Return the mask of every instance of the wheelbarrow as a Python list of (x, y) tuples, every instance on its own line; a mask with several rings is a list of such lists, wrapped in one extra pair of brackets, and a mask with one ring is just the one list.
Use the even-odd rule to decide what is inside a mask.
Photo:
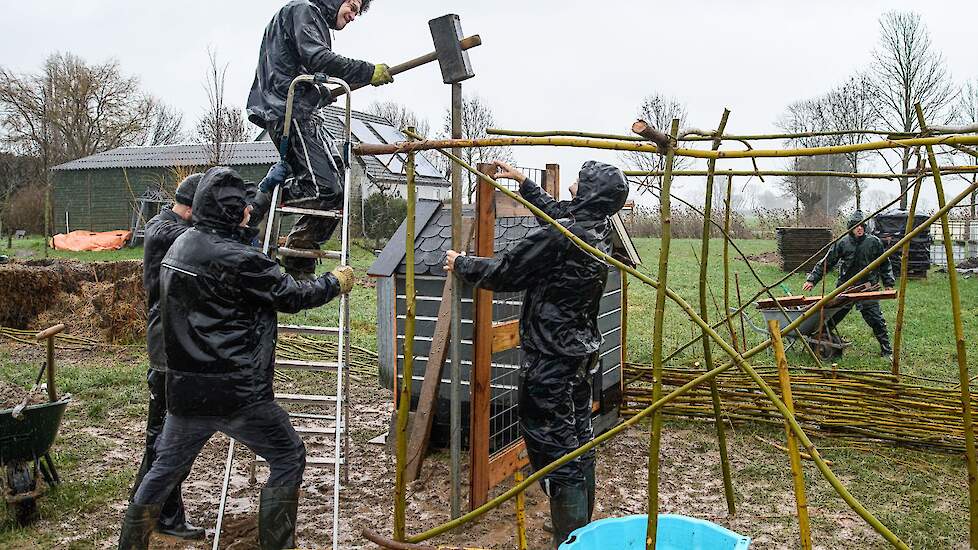
[[(836, 332), (835, 328), (824, 322), (834, 316), (843, 306), (825, 306), (822, 312), (805, 319), (796, 329), (784, 335), (786, 350), (791, 349), (798, 340), (805, 339), (822, 360), (830, 360), (841, 356), (846, 348), (851, 347), (852, 343), (844, 341)], [(808, 311), (811, 306), (783, 306), (783, 310), (776, 307), (763, 307), (758, 305), (757, 310), (763, 317), (763, 323), (758, 323), (745, 310), (743, 314), (751, 328), (757, 333), (768, 336), (767, 322), (771, 320), (777, 320), (782, 330)], [(732, 308), (732, 313), (737, 310)]]
[(54, 336), (65, 329), (65, 325), (58, 325), (35, 335), (36, 340), (47, 340), (48, 351), (47, 359), (38, 376), (32, 392), (39, 388), (42, 376), (47, 372), (47, 390), (49, 401), (43, 404), (27, 405), (27, 398), (19, 405), (13, 408), (0, 411), (0, 471), (4, 474), (0, 478), (0, 492), (19, 525), (27, 525), (37, 518), (37, 498), (43, 495), (47, 487), (56, 487), (61, 481), (49, 451), (57, 436), (63, 415), (70, 399), (69, 394), (58, 399), (54, 382)]

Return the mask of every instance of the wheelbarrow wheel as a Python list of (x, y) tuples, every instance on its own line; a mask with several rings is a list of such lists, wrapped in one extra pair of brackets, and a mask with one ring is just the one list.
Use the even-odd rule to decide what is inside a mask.
[(815, 347), (815, 349), (821, 359), (826, 360), (834, 359), (841, 356), (843, 352), (841, 337), (833, 333), (825, 335), (826, 339), (818, 341)]
[[(36, 488), (36, 479), (27, 463), (7, 466), (7, 486), (14, 496), (33, 492)], [(21, 499), (12, 504), (16, 522), (22, 526), (26, 526), (34, 522), (38, 518), (37, 503), (34, 497)]]

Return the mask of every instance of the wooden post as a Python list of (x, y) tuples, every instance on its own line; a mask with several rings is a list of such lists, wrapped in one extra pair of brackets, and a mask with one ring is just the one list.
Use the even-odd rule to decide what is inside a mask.
[[(517, 546), (517, 550), (528, 550), (528, 543), (526, 533), (525, 492), (520, 492), (516, 497)], [(524, 481), (524, 476), (521, 470), (517, 470), (514, 475), (514, 480), (517, 485)]]
[[(972, 415), (970, 389), (970, 376), (964, 332), (958, 281), (953, 252), (953, 242), (946, 210), (940, 218), (947, 262), (947, 268), (951, 299), (951, 304), (957, 355), (962, 404), (962, 415), (968, 472), (970, 543), (971, 549), (978, 549), (978, 462), (976, 454)], [(931, 145), (927, 145), (926, 149), (934, 180), (937, 196), (939, 209), (944, 209), (947, 204), (938, 163)], [(922, 109), (919, 103), (915, 105), (919, 124), (923, 132), (927, 128)]]
[[(470, 431), (470, 509), (475, 509), (487, 502), (489, 487), (489, 425), (491, 394), (492, 326), (492, 308), (493, 292), (488, 290), (477, 289), (475, 293), (473, 339), (473, 360), (470, 381), (471, 388)], [(495, 212), (495, 199), (494, 188), (480, 178), (477, 189), (477, 207), (475, 254), (481, 257), (492, 257), (494, 252)], [(494, 166), (489, 164), (478, 164), (478, 170), (486, 175), (494, 173)]]
[(560, 192), (560, 168), (559, 164), (546, 164), (546, 185), (545, 189), (555, 200), (559, 200)]
[[(785, 427), (791, 468), (799, 523), (802, 550), (811, 550), (812, 546), (810, 524), (805, 486), (804, 472), (802, 467), (800, 453), (797, 441), (792, 432), (790, 424), (786, 420)], [(777, 366), (783, 401), (789, 412), (793, 415), (794, 411), (790, 382), (790, 375), (778, 320), (769, 320), (768, 327), (771, 335)]]
[[(665, 174), (662, 181), (660, 197), (660, 216), (662, 227), (662, 233), (659, 256), (658, 275), (658, 285), (656, 292), (653, 332), (653, 402), (662, 398), (662, 372), (663, 330), (671, 231), (671, 215), (670, 188), (675, 154), (673, 148), (669, 148), (666, 157)], [(656, 410), (653, 416), (650, 437), (648, 463), (648, 516), (646, 550), (654, 550), (656, 545), (657, 523), (659, 504), (658, 496), (659, 458), (662, 423), (661, 410)], [(679, 129), (679, 119), (673, 119), (670, 136), (676, 139)]]
[[(901, 252), (901, 263), (897, 310), (895, 322), (892, 367), (892, 374), (898, 377), (900, 373), (900, 362), (902, 347), (903, 326), (905, 315), (905, 303), (909, 274), (910, 240), (904, 246)], [(904, 235), (908, 234), (913, 228), (923, 175), (919, 175), (914, 181), (914, 190), (908, 213), (908, 217)]]
[[(709, 319), (707, 300), (707, 271), (709, 260), (713, 200), (714, 178), (716, 159), (709, 159), (708, 164), (702, 234), (699, 279), (699, 295), (700, 315), (707, 323)], [(735, 500), (730, 467), (727, 454), (727, 447), (722, 415), (722, 406), (716, 380), (710, 379), (710, 389), (720, 457), (721, 469), (728, 514), (732, 516), (736, 513)], [(712, 342), (703, 330), (704, 361), (706, 370), (710, 370), (715, 367), (712, 353)], [(725, 108), (717, 132), (718, 136), (723, 134), (730, 112)], [(713, 150), (718, 150), (723, 141), (718, 138), (713, 141)]]
[(404, 362), (400, 392), (398, 398), (398, 408), (396, 432), (396, 446), (394, 539), (398, 541), (406, 541), (406, 481), (407, 431), (412, 395), (412, 386), (416, 313), (415, 276), (415, 232), (416, 200), (415, 177), (415, 152), (407, 154), (407, 196), (406, 237), (406, 306), (405, 335), (403, 348)]

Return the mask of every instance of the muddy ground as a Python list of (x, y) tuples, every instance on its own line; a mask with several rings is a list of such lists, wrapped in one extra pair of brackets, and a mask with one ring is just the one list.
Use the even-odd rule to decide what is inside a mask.
[[(754, 538), (754, 550), (797, 547), (797, 528), (786, 455), (757, 439), (746, 426), (729, 431), (731, 460), (735, 476), (738, 512), (734, 519), (727, 516), (712, 424), (669, 419), (662, 442), (661, 512), (690, 515), (716, 522)], [(393, 456), (388, 447), (367, 442), (387, 430), (392, 410), (390, 392), (380, 389), (373, 378), (353, 382), (349, 482), (342, 493), (340, 547), (348, 549), (376, 548), (359, 535), (364, 527), (390, 534), (394, 477)], [(65, 420), (57, 446), (70, 446), (76, 441), (96, 442), (100, 451), (61, 473), (67, 479), (96, 481), (107, 472), (125, 472), (131, 481), (142, 453), (143, 422), (135, 403), (128, 414), (110, 412), (107, 420), (93, 421), (83, 411), (87, 403), (76, 397)], [(598, 460), (599, 488), (595, 518), (644, 513), (646, 499), (647, 429), (633, 430), (600, 449)], [(56, 548), (113, 548), (125, 507), (127, 487), (120, 487), (106, 505), (78, 513), (69, 510), (42, 518), (37, 530), (56, 534)], [(837, 499), (813, 491), (811, 507), (817, 548), (886, 548), (881, 539)], [(204, 450), (183, 490), (189, 516), (198, 525), (214, 527), (228, 439), (216, 435)], [(306, 472), (299, 514), (298, 544), (300, 548), (331, 548), (332, 502), (332, 470), (309, 467)], [(439, 525), (448, 519), (448, 470), (444, 452), (428, 458), (421, 479), (409, 486), (408, 530), (413, 533)], [(268, 470), (258, 467), (259, 486), (248, 484), (247, 453), (238, 450), (228, 506), (230, 531), (223, 534), (221, 548), (256, 549), (255, 516), (260, 485)], [(436, 544), (514, 549), (514, 506), (508, 503), (473, 524), (434, 540)], [(541, 491), (535, 486), (527, 495), (530, 548), (548, 548), (549, 536), (541, 527), (549, 512)], [(64, 368), (108, 368), (106, 354), (118, 361), (119, 351), (71, 352), (60, 360)], [(41, 348), (18, 345), (11, 354), (15, 361), (40, 361)], [(211, 541), (190, 544), (156, 537), (153, 548), (211, 548)], [(312, 457), (331, 454), (331, 440), (307, 439), (308, 455)], [(140, 361), (139, 352), (130, 347), (131, 360)], [(777, 430), (770, 430), (765, 437), (777, 439)], [(808, 464), (809, 480), (818, 475)], [(957, 506), (957, 499), (936, 505)]]

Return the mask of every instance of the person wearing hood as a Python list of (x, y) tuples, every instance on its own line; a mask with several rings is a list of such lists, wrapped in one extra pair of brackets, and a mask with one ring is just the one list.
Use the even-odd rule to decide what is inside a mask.
[[(445, 269), (455, 273), (465, 282), (484, 289), (509, 292), (525, 291), (520, 322), (520, 343), (524, 356), (520, 372), (519, 423), (532, 467), (539, 469), (592, 440), (591, 414), (592, 400), (591, 380), (598, 363), (598, 352), (603, 340), (596, 321), (609, 270), (607, 264), (576, 246), (553, 226), (545, 225), (534, 230), (511, 250), (492, 258), (471, 257), (448, 250)], [(497, 177), (519, 181), (521, 195), (589, 245), (609, 255), (612, 250), (612, 226), (608, 218), (620, 210), (628, 197), (628, 186), (621, 169), (592, 160), (583, 165), (578, 180), (571, 188), (572, 201), (555, 201), (539, 185), (503, 162), (496, 161)], [(595, 490), (595, 457), (593, 450), (543, 477), (541, 484), (550, 501), (554, 548), (563, 542), (572, 531), (588, 523), (593, 513)]]
[(245, 183), (233, 168), (215, 167), (204, 173), (192, 202), (193, 227), (177, 238), (161, 262), (159, 305), (166, 362), (167, 417), (155, 447), (156, 458), (140, 483), (126, 513), (120, 536), (119, 549), (146, 549), (163, 504), (181, 479), (185, 478), (200, 451), (214, 433), (220, 431), (242, 443), (269, 462), (270, 476), (259, 497), (259, 539), (262, 550), (293, 548), (300, 484), (305, 464), (305, 450), (286, 413), (273, 399), (274, 357), (277, 335), (277, 311), (291, 313), (320, 306), (353, 288), (353, 270), (345, 265), (312, 281), (298, 281), (283, 272), (276, 263), (249, 244), (258, 231), (248, 226), (251, 210)]
[[(177, 185), (173, 208), (164, 210), (147, 222), (145, 229), (144, 246), (143, 280), (147, 307), (147, 351), (150, 365), (147, 374), (147, 381), (150, 397), (147, 416), (145, 450), (130, 496), (131, 500), (143, 477), (148, 472), (156, 457), (155, 444), (163, 428), (167, 409), (165, 389), (166, 362), (159, 305), (160, 301), (159, 284), (161, 261), (178, 237), (191, 228), (193, 198), (203, 174), (197, 173), (187, 177)], [(160, 533), (189, 540), (202, 539), (205, 534), (204, 529), (193, 526), (187, 521), (182, 496), (181, 485), (185, 478), (181, 478), (163, 503), (158, 520), (157, 529)]]
[[(379, 86), (393, 81), (387, 65), (370, 63), (345, 57), (332, 51), (331, 31), (341, 31), (369, 8), (371, 0), (292, 0), (279, 10), (266, 28), (255, 78), (247, 103), (249, 120), (267, 131), (278, 148), (283, 136), (287, 96), (290, 84), (297, 77), (304, 74), (322, 74), (343, 79), (352, 86), (368, 84)], [(337, 151), (319, 109), (333, 100), (321, 87), (303, 83), (296, 87), (291, 130), (286, 158), (294, 176), (283, 188), (284, 202), (290, 206), (321, 210), (341, 209), (343, 201), (343, 160)], [(304, 215), (299, 217), (288, 237), (286, 246), (295, 249), (317, 249), (330, 238), (338, 223), (338, 219)], [(316, 265), (315, 259), (289, 257), (281, 259), (287, 271), (297, 278), (312, 278)], [(263, 187), (262, 192), (271, 192), (271, 188)]]
[[(839, 276), (837, 286), (845, 282), (883, 255), (885, 248), (878, 237), (866, 233), (866, 224), (862, 221), (865, 215), (857, 209), (852, 215), (848, 223), (848, 234), (832, 246), (822, 261), (817, 263), (808, 276), (803, 286), (804, 291), (811, 291), (822, 278), (838, 264), (839, 268)], [(879, 301), (859, 301), (854, 305), (879, 341), (881, 357), (892, 357), (892, 350), (886, 324)], [(855, 283), (881, 284), (885, 289), (891, 289), (895, 283), (890, 260), (886, 258), (880, 266)], [(853, 303), (848, 303), (825, 322), (832, 328), (836, 328), (852, 309)]]

